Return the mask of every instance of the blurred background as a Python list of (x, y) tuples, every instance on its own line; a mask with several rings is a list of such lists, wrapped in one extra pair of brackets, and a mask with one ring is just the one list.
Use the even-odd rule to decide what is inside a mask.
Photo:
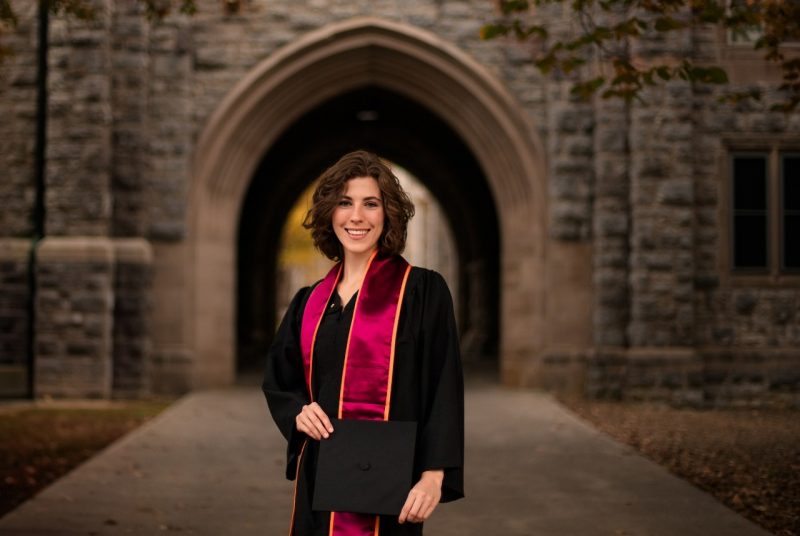
[[(0, 394), (9, 408), (46, 403), (116, 404), (170, 402), (189, 392), (258, 384), (275, 330), (293, 294), (324, 276), (331, 264), (316, 251), (302, 225), (316, 177), (346, 152), (367, 148), (389, 161), (417, 207), (404, 256), (412, 263), (443, 273), (452, 293), (468, 382), (548, 393), (625, 442), (661, 446), (662, 463), (674, 465), (688, 447), (675, 437), (700, 437), (716, 423), (739, 422), (753, 447), (741, 475), (765, 463), (784, 475), (798, 473), (796, 412), (800, 404), (800, 33), (796, 1), (561, 2), (454, 0), (78, 0), (67, 2), (0, 1)], [(769, 509), (746, 504), (753, 482), (721, 485), (732, 450), (724, 450), (715, 465), (703, 456), (717, 448), (706, 442), (684, 472), (701, 480), (711, 474), (729, 502), (759, 516)], [(678, 411), (673, 431), (692, 426), (684, 435), (646, 426), (673, 418), (647, 413), (654, 407), (689, 410), (711, 418), (688, 425)], [(797, 481), (767, 480), (769, 488), (795, 490), (782, 498), (783, 527), (797, 527)], [(35, 477), (18, 463), (8, 477), (13, 484)], [(729, 423), (717, 432), (728, 447), (738, 442)], [(7, 445), (22, 432), (8, 427)], [(738, 411), (771, 412), (746, 419)]]

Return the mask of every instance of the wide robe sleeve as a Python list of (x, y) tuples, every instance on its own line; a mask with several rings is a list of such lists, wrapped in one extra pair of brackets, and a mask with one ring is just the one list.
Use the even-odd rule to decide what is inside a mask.
[(417, 452), (420, 470), (444, 469), (441, 502), (449, 502), (463, 497), (464, 427), (464, 396), (463, 375), (457, 329), (454, 315), (452, 298), (445, 279), (437, 272), (429, 270), (424, 290), (423, 316), (421, 326), (421, 349), (424, 374), (428, 375), (424, 396), (427, 400), (422, 406), (427, 409), (420, 426), (419, 448)]
[(305, 382), (300, 345), (300, 327), (302, 311), (309, 295), (311, 287), (303, 287), (295, 295), (291, 301), (276, 333), (266, 358), (265, 372), (262, 387), (270, 413), (281, 432), (288, 442), (286, 473), (287, 479), (294, 480), (296, 471), (296, 462), (303, 442), (307, 436), (296, 429), (295, 417), (300, 413), (302, 406), (310, 402)]

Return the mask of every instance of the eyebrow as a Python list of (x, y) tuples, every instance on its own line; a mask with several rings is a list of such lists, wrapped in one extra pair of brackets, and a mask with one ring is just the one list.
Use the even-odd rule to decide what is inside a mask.
[[(362, 199), (365, 201), (368, 200), (372, 200), (381, 201), (381, 199), (377, 197), (373, 196), (369, 196)], [(343, 195), (341, 196), (343, 199), (347, 199), (352, 200), (352, 197), (351, 197), (347, 195)]]

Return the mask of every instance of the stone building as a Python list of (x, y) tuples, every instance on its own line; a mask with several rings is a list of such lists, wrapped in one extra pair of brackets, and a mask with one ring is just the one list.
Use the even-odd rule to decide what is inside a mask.
[[(8, 395), (113, 397), (232, 384), (240, 371), (261, 367), (258, 357), (244, 358), (239, 351), (261, 327), (274, 325), (276, 244), (282, 223), (295, 198), (320, 171), (349, 149), (364, 147), (382, 154), (422, 180), (444, 209), (456, 240), (460, 328), (480, 343), (475, 358), (495, 360), (505, 384), (585, 391), (592, 395), (703, 404), (800, 403), (800, 280), (798, 254), (800, 115), (768, 111), (771, 99), (734, 108), (716, 103), (716, 91), (679, 82), (646, 90), (641, 101), (576, 101), (569, 96), (570, 80), (542, 77), (531, 61), (531, 44), (477, 39), (478, 28), (497, 14), (487, 0), (198, 0), (198, 14), (149, 23), (135, 1), (95, 0), (100, 12), (90, 23), (54, 17), (48, 24), (46, 100), (37, 107), (38, 17), (32, 2), (14, 0), (21, 22), (2, 42), (16, 52), (4, 65), (0, 93), (0, 385)], [(632, 44), (639, 58), (709, 60), (728, 68), (734, 87), (774, 83), (778, 76), (750, 47), (737, 44), (715, 27), (650, 37)], [(555, 33), (570, 32), (571, 14), (552, 4), (538, 13)]]

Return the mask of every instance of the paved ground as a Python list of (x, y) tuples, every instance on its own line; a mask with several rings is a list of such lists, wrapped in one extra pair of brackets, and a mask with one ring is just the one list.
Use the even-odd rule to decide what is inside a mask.
[[(466, 499), (440, 506), (426, 526), (426, 534), (445, 536), (480, 535), (603, 536), (763, 536), (768, 534), (697, 489), (585, 424), (544, 393), (506, 390), (487, 382), (470, 384), (467, 397)], [(122, 439), (0, 520), (0, 535), (9, 536), (156, 534), (263, 536), (286, 534), (293, 485), (282, 478), (285, 443), (269, 418), (262, 393), (255, 387), (243, 387), (194, 393), (183, 398), (153, 420)]]

